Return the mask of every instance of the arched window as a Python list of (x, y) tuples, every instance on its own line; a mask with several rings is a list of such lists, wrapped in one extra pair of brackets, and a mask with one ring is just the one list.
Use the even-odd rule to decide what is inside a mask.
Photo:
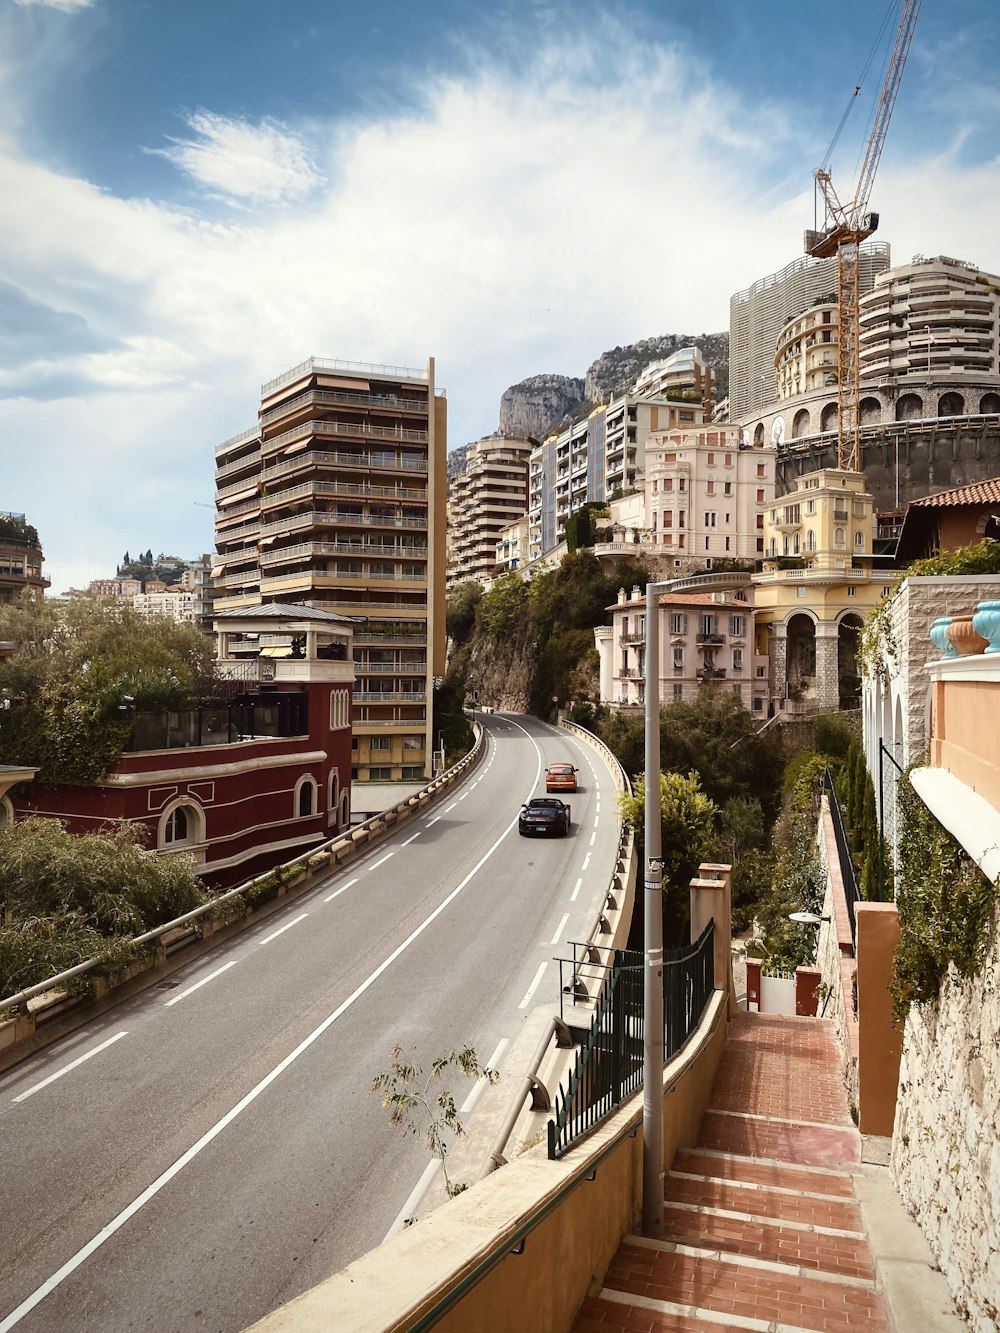
[(302, 818), (312, 817), (317, 812), (317, 805), (318, 789), (315, 780), (309, 775), (305, 775), (297, 781), (294, 796), (294, 807), (297, 817)]
[(856, 549), (863, 549), (865, 544), (864, 533), (860, 530), (855, 532), (854, 539), (854, 544)]
[(340, 806), (339, 772), (336, 768), (330, 772), (329, 779), (327, 807), (328, 811), (328, 823), (335, 823), (338, 818)]
[(806, 549), (813, 552), (816, 548), (816, 537), (814, 529), (809, 529), (807, 533), (806, 542)]
[(796, 532), (793, 538), (793, 550), (795, 555), (800, 554), (800, 534)]
[(845, 530), (841, 527), (837, 527), (835, 530), (835, 546), (842, 549), (845, 545)]
[(189, 798), (182, 798), (175, 801), (165, 809), (161, 815), (157, 831), (157, 848), (164, 850), (172, 850), (184, 847), (194, 847), (206, 842), (206, 832), (205, 813), (201, 806)]

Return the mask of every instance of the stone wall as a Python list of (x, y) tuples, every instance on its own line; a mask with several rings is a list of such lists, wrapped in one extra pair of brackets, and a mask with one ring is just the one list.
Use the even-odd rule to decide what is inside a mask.
[(928, 1239), (960, 1310), (966, 1311), (974, 1333), (995, 1333), (1000, 1323), (1000, 963), (996, 950), (979, 977), (965, 981), (951, 971), (937, 1002), (912, 1011), (906, 1022), (892, 1155), (892, 1169), (900, 1195)]

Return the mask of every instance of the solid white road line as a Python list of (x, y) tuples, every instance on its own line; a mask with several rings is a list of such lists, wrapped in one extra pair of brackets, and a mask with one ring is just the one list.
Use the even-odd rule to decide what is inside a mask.
[(447, 807), (443, 813), (447, 813), (456, 808), (458, 801), (454, 801), (449, 807)]
[[(540, 983), (548, 963), (546, 962), (539, 965), (534, 978), (527, 990), (518, 1008), (523, 1009), (527, 1008), (531, 1001), (535, 991)], [(0, 1333), (4, 1333), (1, 1328)]]
[[(459, 1111), (459, 1115), (466, 1115), (470, 1113), (489, 1084), (487, 1078), (479, 1078), (476, 1082)], [(486, 1063), (485, 1068), (492, 1070), (496, 1070), (509, 1043), (509, 1039), (503, 1038), (498, 1044), (495, 1050)]]
[(582, 876), (577, 881), (570, 898), (570, 902), (574, 902), (576, 901), (583, 882)]
[(189, 995), (196, 991), (219, 975), (235, 965), (237, 960), (233, 959), (164, 1003), (164, 1007), (170, 1007), (184, 999)]
[(569, 914), (567, 911), (563, 916), (550, 942), (553, 946), (559, 943), (560, 938), (569, 918)]
[(418, 831), (409, 838), (402, 843), (401, 846), (406, 846), (413, 842), (421, 835), (421, 831)]
[(308, 913), (304, 912), (294, 918), (259, 942), (260, 947), (264, 945), (276, 938), (299, 922), (307, 917)]
[(80, 1056), (19, 1095), (11, 1099), (13, 1103), (20, 1103), (81, 1065), (100, 1052), (116, 1042), (127, 1034), (127, 1030), (122, 1030), (84, 1054)]
[(586, 855), (582, 864), (582, 870), (586, 871), (588, 869), (591, 857), (589, 850)]
[(332, 901), (348, 889), (358, 882), (357, 877), (348, 881), (334, 892), (323, 899), (324, 904)]
[(429, 827), (441, 819), (441, 815), (436, 815), (427, 821), (426, 827)]
[(380, 867), (392, 857), (394, 853), (391, 850), (378, 860), (374, 862), (369, 866), (365, 868), (370, 871)]
[[(138, 1196), (0, 1323), (0, 1333), (8, 1333), (151, 1200), (249, 1106), (344, 1014), (456, 899), (499, 847), (517, 822), (516, 815), (483, 856), (464, 878), (418, 926), (383, 961), (362, 983), (233, 1107)], [(544, 965), (539, 969), (538, 981), (544, 969)], [(530, 999), (530, 990), (524, 1003)]]
[(408, 1218), (413, 1217), (416, 1208), (441, 1166), (439, 1158), (434, 1158), (425, 1168), (418, 1181), (387, 1233), (384, 1239), (388, 1239), (397, 1232), (402, 1229)]

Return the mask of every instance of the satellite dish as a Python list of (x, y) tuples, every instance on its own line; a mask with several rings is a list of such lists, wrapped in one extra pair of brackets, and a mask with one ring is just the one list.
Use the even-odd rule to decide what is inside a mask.
[(793, 922), (801, 924), (814, 925), (818, 925), (824, 922), (829, 922), (830, 918), (821, 916), (811, 912), (805, 911), (800, 911), (789, 914), (788, 919)]

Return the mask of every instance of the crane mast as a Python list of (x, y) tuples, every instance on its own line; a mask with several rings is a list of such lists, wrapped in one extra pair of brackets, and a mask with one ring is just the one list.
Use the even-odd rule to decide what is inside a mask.
[(896, 36), (853, 197), (843, 204), (836, 193), (828, 166), (814, 172), (816, 186), (824, 201), (824, 228), (805, 232), (804, 250), (815, 258), (837, 257), (838, 339), (838, 469), (856, 471), (860, 469), (859, 298), (860, 294), (860, 244), (877, 229), (880, 215), (866, 211), (922, 0), (903, 0)]

